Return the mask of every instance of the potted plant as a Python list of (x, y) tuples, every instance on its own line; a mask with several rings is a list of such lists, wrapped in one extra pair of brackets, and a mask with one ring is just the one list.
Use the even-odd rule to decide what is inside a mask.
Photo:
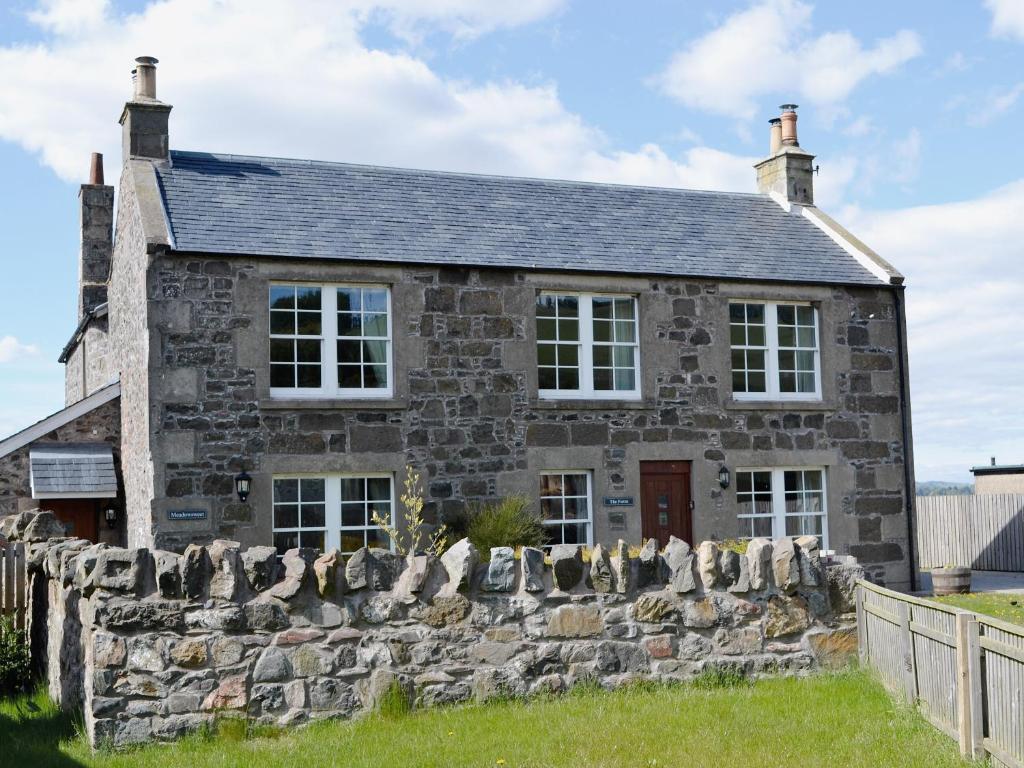
[(933, 595), (938, 596), (966, 593), (970, 592), (971, 580), (971, 568), (964, 566), (947, 565), (940, 568), (931, 569)]

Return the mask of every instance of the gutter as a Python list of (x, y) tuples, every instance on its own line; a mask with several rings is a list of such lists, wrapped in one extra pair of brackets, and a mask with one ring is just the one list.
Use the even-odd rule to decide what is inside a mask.
[(66, 363), (73, 351), (84, 335), (86, 329), (93, 319), (107, 315), (108, 309), (108, 303), (104, 302), (85, 313), (72, 335), (71, 339), (67, 343), (63, 349), (58, 359), (58, 363)]
[(897, 348), (899, 364), (899, 397), (901, 417), (901, 431), (904, 455), (905, 512), (906, 510), (908, 552), (910, 563), (910, 593), (917, 591), (917, 571), (915, 547), (914, 502), (917, 493), (912, 487), (911, 454), (908, 448), (910, 444), (910, 419), (907, 400), (907, 367), (905, 361), (905, 326), (903, 318), (903, 300), (904, 286), (895, 283), (893, 287), (894, 306), (897, 328)]

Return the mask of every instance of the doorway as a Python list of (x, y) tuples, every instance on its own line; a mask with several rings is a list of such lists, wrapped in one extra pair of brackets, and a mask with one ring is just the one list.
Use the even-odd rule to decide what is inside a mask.
[(660, 546), (664, 546), (673, 535), (693, 546), (691, 499), (691, 466), (689, 461), (641, 461), (640, 465), (641, 509), (642, 535), (644, 539), (655, 538)]
[(94, 542), (98, 542), (100, 509), (100, 503), (94, 499), (45, 499), (37, 502), (40, 508), (54, 512), (57, 517), (65, 527), (67, 536), (81, 538)]

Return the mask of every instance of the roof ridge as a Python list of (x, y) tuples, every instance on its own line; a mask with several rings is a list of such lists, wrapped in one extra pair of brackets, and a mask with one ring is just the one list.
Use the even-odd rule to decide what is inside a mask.
[(223, 160), (258, 160), (307, 165), (355, 168), (424, 175), (504, 181), (512, 180), (571, 186), (586, 186), (590, 187), (692, 193), (748, 199), (752, 198), (772, 202), (768, 196), (757, 192), (744, 192), (650, 185), (557, 178), (476, 172), (443, 170), (340, 161), (210, 152), (190, 150), (171, 150), (172, 166), (174, 157), (179, 156), (201, 157), (206, 156)]

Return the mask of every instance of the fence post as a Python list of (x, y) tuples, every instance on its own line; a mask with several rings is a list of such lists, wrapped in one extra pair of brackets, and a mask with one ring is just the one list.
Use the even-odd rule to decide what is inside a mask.
[(864, 595), (865, 589), (861, 584), (857, 584), (855, 588), (855, 596), (856, 616), (858, 640), (858, 655), (861, 666), (867, 666), (869, 662), (868, 634), (867, 629), (866, 612), (864, 609)]
[(905, 693), (907, 701), (912, 705), (917, 703), (917, 672), (913, 636), (910, 625), (910, 604), (900, 601), (897, 607), (897, 614), (900, 621), (900, 632), (903, 655), (903, 672)]
[(975, 615), (969, 614), (965, 625), (967, 665), (968, 667), (967, 676), (969, 684), (968, 693), (970, 701), (968, 708), (970, 716), (969, 741), (968, 750), (965, 755), (975, 759), (981, 759), (985, 757), (984, 738), (984, 717), (983, 704), (985, 680), (982, 671), (982, 653), (979, 624)]
[(973, 708), (972, 693), (975, 686), (981, 683), (971, 675), (970, 654), (969, 623), (975, 618), (973, 614), (966, 612), (957, 612), (956, 617), (955, 634), (956, 646), (958, 737), (961, 755), (967, 757), (974, 757), (972, 737)]

